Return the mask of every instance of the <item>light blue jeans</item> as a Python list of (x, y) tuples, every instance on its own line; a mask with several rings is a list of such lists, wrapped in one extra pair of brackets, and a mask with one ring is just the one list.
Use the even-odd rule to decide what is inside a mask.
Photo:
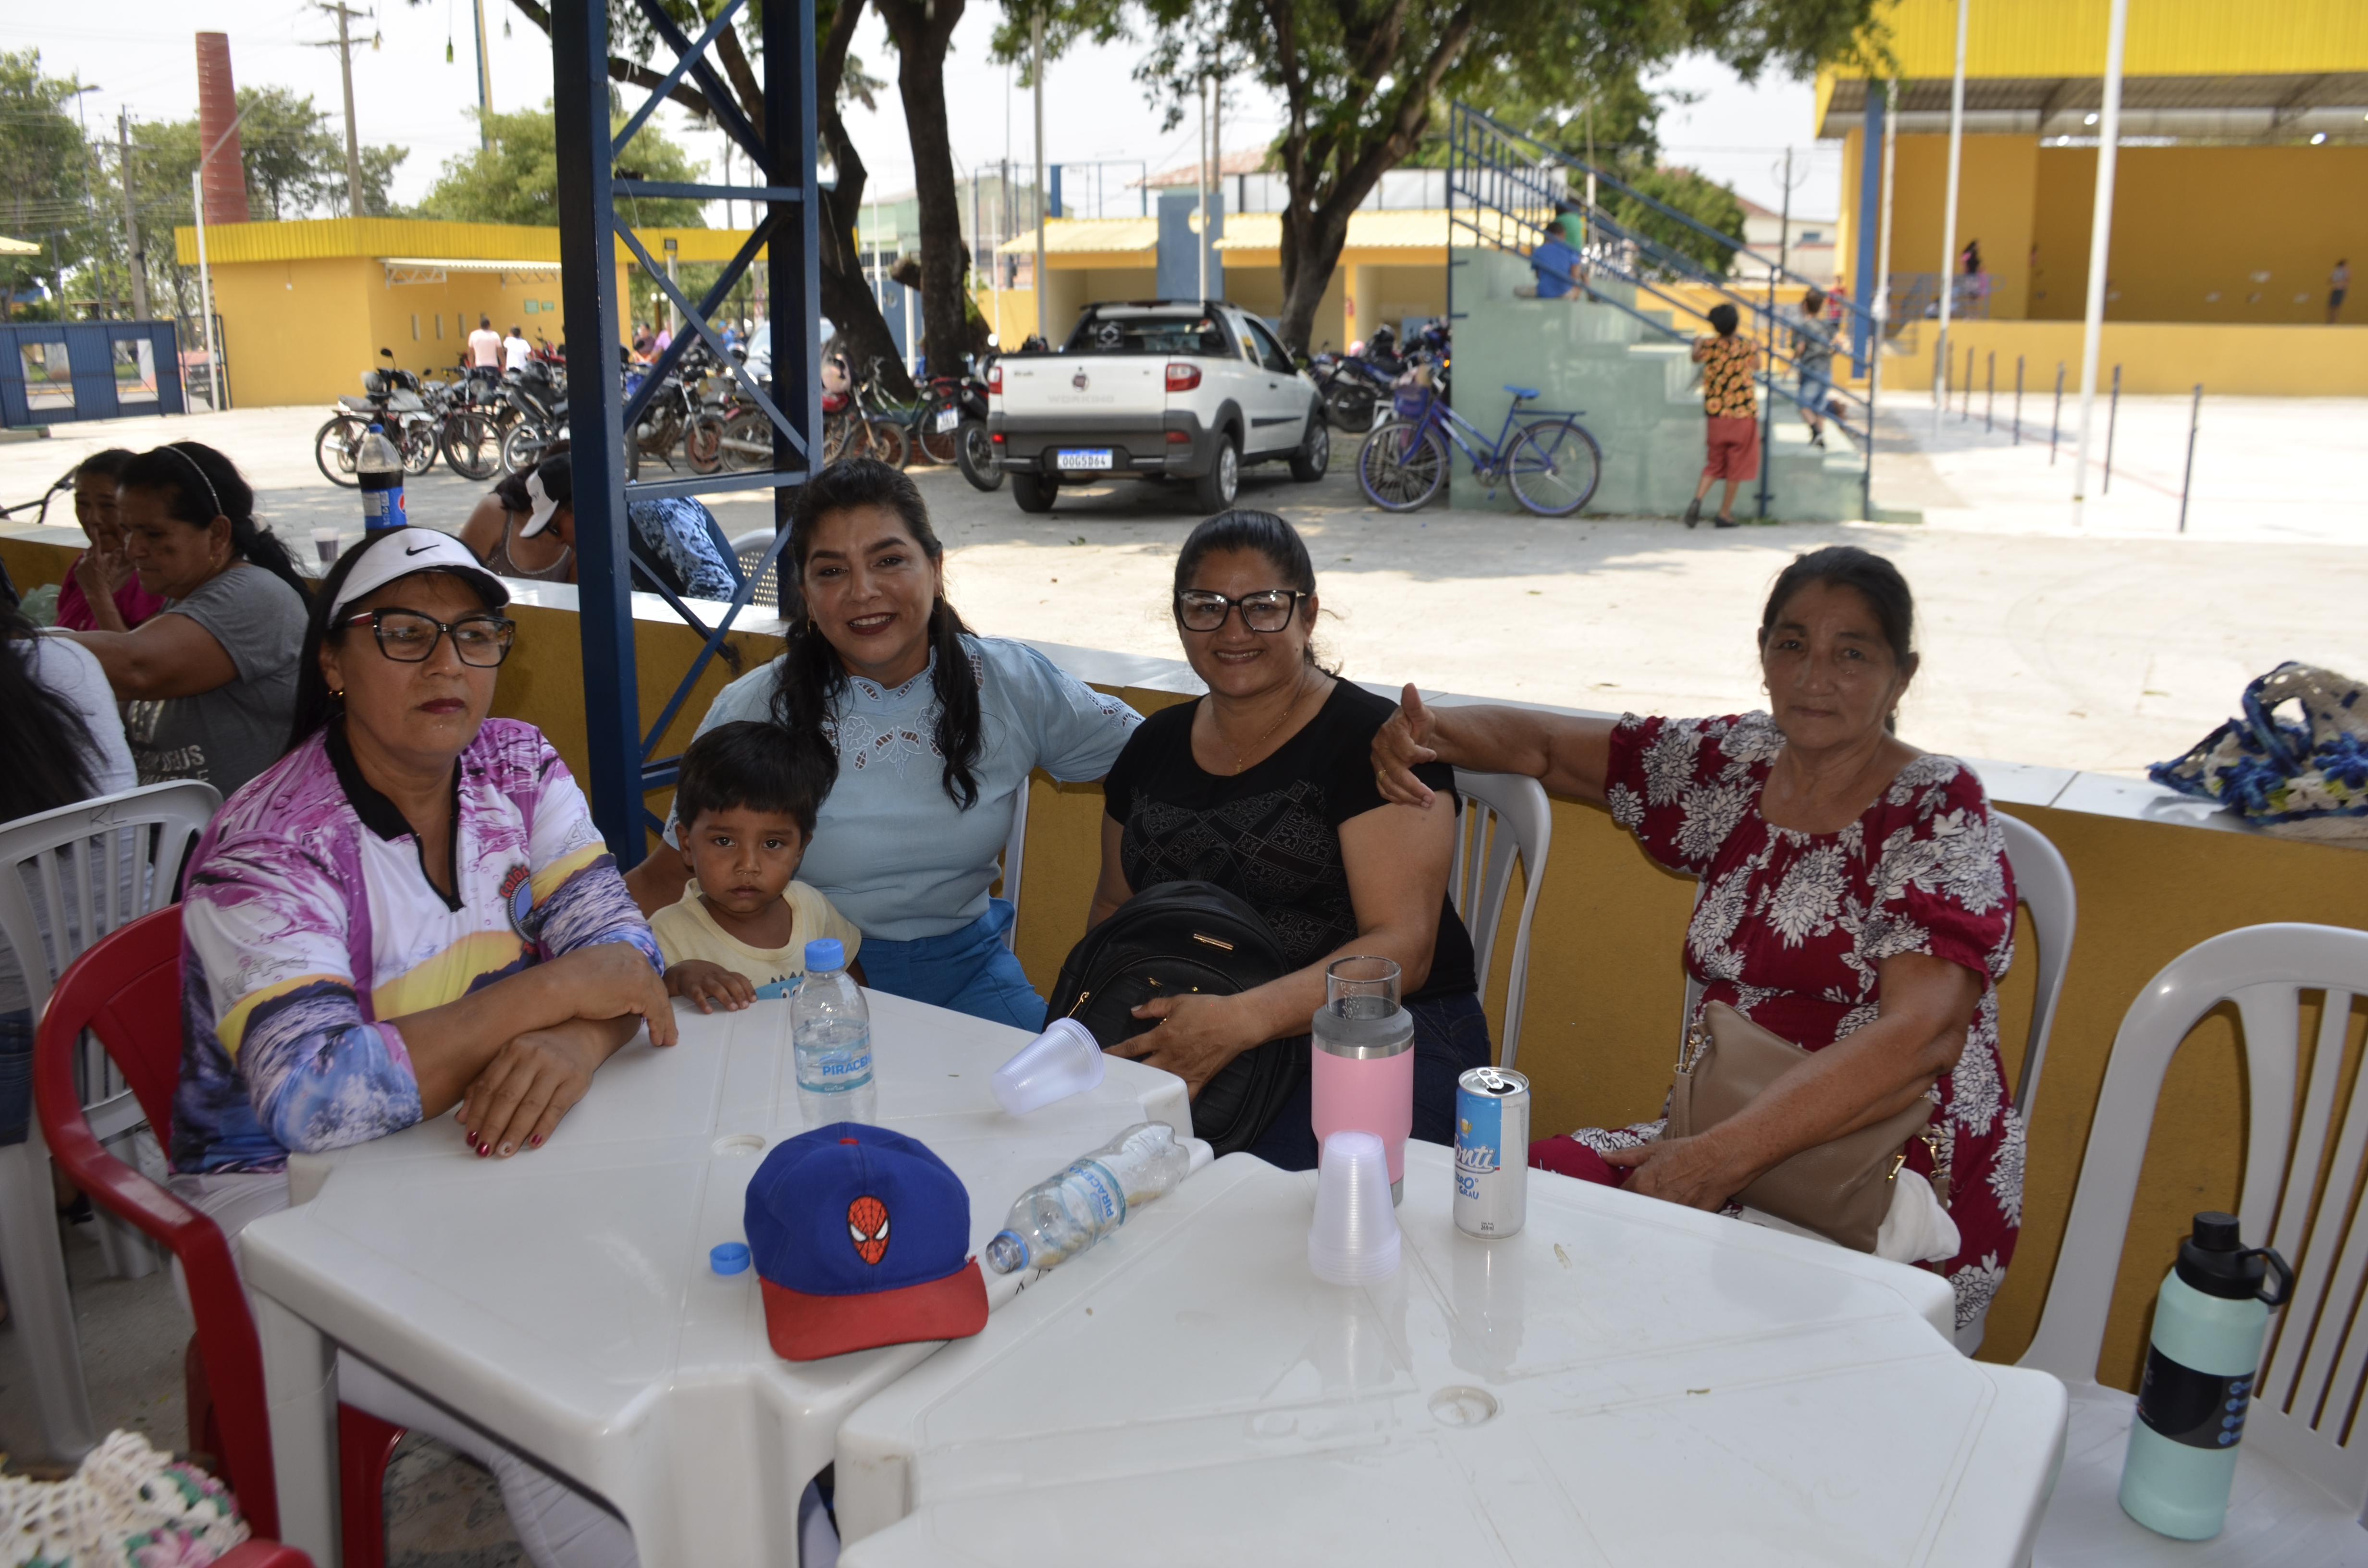
[(969, 926), (940, 936), (897, 942), (866, 936), (859, 954), (868, 984), (883, 992), (1036, 1032), (1044, 1028), (1045, 1002), (1032, 988), (1018, 959), (1005, 944), (1004, 936), (1017, 919), (1014, 905), (1000, 898), (990, 900), (988, 911)]

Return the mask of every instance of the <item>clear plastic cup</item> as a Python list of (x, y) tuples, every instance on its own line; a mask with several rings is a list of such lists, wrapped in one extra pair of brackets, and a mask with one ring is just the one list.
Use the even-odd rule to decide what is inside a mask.
[(994, 1073), (990, 1084), (995, 1099), (1008, 1114), (1021, 1115), (1099, 1086), (1107, 1068), (1102, 1050), (1089, 1029), (1073, 1018), (1057, 1019)]
[(1383, 1139), (1368, 1131), (1344, 1130), (1333, 1132), (1324, 1142), (1313, 1224), (1308, 1237), (1308, 1263), (1318, 1278), (1338, 1285), (1366, 1285), (1386, 1279), (1397, 1271), (1401, 1257), (1401, 1234), (1393, 1208)]

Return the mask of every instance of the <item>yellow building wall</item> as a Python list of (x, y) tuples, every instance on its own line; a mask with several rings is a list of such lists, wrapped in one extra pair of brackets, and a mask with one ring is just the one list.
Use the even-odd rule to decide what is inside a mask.
[[(2048, 1289), (2114, 1032), (2141, 988), (2172, 958), (2212, 935), (2260, 922), (2297, 920), (2368, 929), (2368, 860), (2358, 849), (2018, 805), (2007, 809), (2043, 830), (2066, 858), (2079, 891), (2079, 923), (2031, 1131), (2020, 1244), (1990, 1317), (1982, 1359), (2010, 1362), (2025, 1349)], [(1533, 1130), (1541, 1135), (1582, 1125), (1615, 1125), (1656, 1115), (1667, 1089), (1683, 995), (1679, 948), (1691, 907), (1691, 883), (1659, 869), (1601, 809), (1556, 799), (1551, 862), (1536, 911), (1520, 1064), (1535, 1089)], [(2202, 1021), (2174, 1059), (2156, 1117), (2098, 1372), (2104, 1382), (2135, 1390), (2155, 1291), (2196, 1210), (2235, 1208), (2243, 1166), (2245, 1107), (2240, 1050), (2225, 1009)], [(1027, 873), (1019, 902), (1017, 950), (1035, 986), (1047, 991), (1083, 927), (1099, 865), (1099, 786), (1055, 785), (1040, 774), (1031, 788)], [(572, 614), (519, 607), (520, 642), (502, 671), (494, 711), (540, 724), (573, 769), (586, 766), (579, 644)], [(698, 647), (693, 632), (671, 622), (642, 622), (635, 631), (643, 712), (655, 712)], [(2025, 921), (2018, 960), (2001, 991), (2002, 1043), (2011, 1081), (2027, 1043), (2032, 957)], [(0, 559), (21, 585), (59, 582), (73, 551), (0, 536)], [(1519, 887), (1513, 890), (1483, 994), (1498, 1043)], [(664, 744), (679, 744), (731, 673), (710, 669)], [(1144, 712), (1181, 700), (1174, 692), (1109, 687)], [(751, 666), (779, 649), (770, 638), (734, 638)], [(2362, 1021), (2354, 1016), (2351, 1055), (2359, 1055)]]
[[(2368, 265), (2368, 145), (2123, 147), (2117, 161), (2106, 320), (2270, 324), (2323, 323), (2328, 273), (2339, 257)], [(2040, 262), (2032, 317), (2077, 322), (2084, 311), (2097, 157), (2095, 148), (2039, 148), (2033, 229)]]
[[(1969, 241), (1979, 240), (1985, 267), (1994, 277), (1991, 315), (2017, 320), (2027, 313), (2038, 153), (2032, 137), (1970, 136), (1964, 138), (1956, 242), (1960, 252)], [(1895, 137), (1891, 269), (1895, 273), (1943, 271), (1943, 227), (1947, 184), (1947, 137), (1919, 135)], [(1845, 135), (1844, 201), (1847, 216), (1838, 234), (1838, 274), (1854, 287), (1858, 275), (1857, 194), (1862, 130), (1853, 128)]]
[[(2108, 323), (2101, 330), (2099, 386), (2105, 389), (2117, 364), (2123, 369), (2123, 391), (2135, 394), (2185, 394), (2200, 382), (2209, 395), (2368, 397), (2368, 326), (2249, 326), (2174, 323)], [(1973, 384), (1977, 392), (1983, 387), (1987, 356), (1995, 352), (2002, 419), (2017, 355), (2026, 361), (2027, 418), (2043, 417), (2058, 361), (2066, 366), (2067, 388), (2078, 389), (2082, 330), (2079, 322), (1967, 322), (1952, 323), (1950, 385), (1964, 388), (1968, 348), (1978, 354)], [(1909, 369), (1886, 369), (1886, 384), (1929, 385), (1935, 322), (1913, 324), (1893, 340)]]

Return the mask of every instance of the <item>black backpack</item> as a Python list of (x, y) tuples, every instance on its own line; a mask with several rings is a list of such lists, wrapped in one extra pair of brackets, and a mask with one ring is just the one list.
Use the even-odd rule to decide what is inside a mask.
[[(1085, 937), (1066, 958), (1053, 994), (1047, 1018), (1075, 1017), (1106, 1050), (1156, 1027), (1155, 1021), (1133, 1017), (1131, 1010), (1156, 997), (1195, 992), (1233, 995), (1277, 979), (1293, 969), (1267, 923), (1247, 901), (1210, 882), (1180, 881), (1156, 885), (1135, 895)], [(1222, 1155), (1248, 1148), (1265, 1131), (1304, 1074), (1308, 1035), (1266, 1042), (1240, 1054), (1207, 1082), (1192, 1103), (1193, 1131)]]

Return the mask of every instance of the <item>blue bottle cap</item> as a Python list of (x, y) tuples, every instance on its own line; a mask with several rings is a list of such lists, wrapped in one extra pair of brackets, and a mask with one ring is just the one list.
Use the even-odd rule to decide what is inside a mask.
[(846, 962), (843, 943), (837, 938), (825, 937), (808, 941), (804, 950), (804, 969), (810, 972), (844, 969)]
[(710, 1261), (712, 1271), (721, 1276), (734, 1275), (748, 1270), (751, 1261), (750, 1248), (745, 1244), (734, 1242), (718, 1244), (711, 1249)]

